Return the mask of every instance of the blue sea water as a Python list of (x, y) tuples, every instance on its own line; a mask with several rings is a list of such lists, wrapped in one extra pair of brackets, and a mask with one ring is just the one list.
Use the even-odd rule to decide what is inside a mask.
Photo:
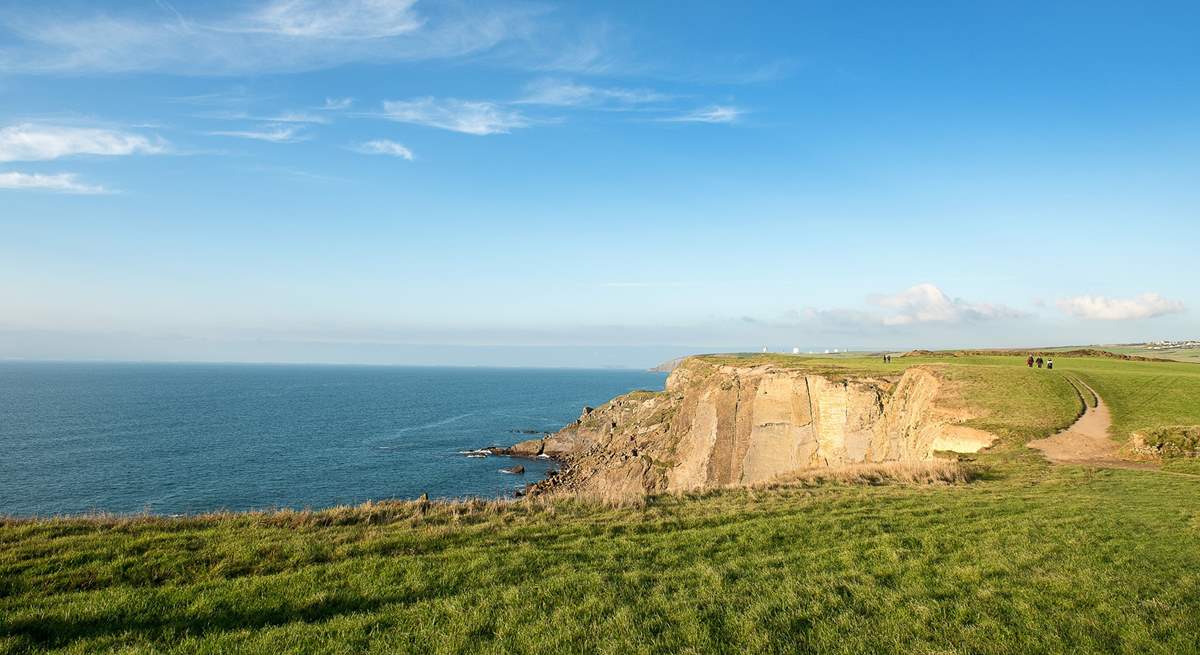
[[(520, 431), (553, 431), (576, 418), (584, 405), (595, 405), (633, 389), (662, 389), (664, 374), (639, 371), (329, 366), (0, 362), (0, 513), (17, 516), (104, 512), (172, 514), (279, 507), (316, 508), (390, 498), (503, 496), (543, 476), (554, 464), (546, 461), (466, 458), (459, 451), (531, 438)], [(519, 461), (527, 468), (524, 476), (501, 474), (499, 469)]]

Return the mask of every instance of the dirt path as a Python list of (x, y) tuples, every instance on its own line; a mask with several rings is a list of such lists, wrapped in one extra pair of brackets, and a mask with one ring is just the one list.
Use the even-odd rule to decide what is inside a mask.
[(1076, 422), (1066, 429), (1050, 437), (1029, 442), (1029, 447), (1040, 450), (1049, 461), (1059, 464), (1081, 464), (1111, 467), (1149, 469), (1157, 468), (1156, 464), (1123, 460), (1119, 455), (1120, 444), (1109, 438), (1108, 434), (1111, 423), (1110, 413), (1104, 402), (1095, 391), (1079, 381), (1081, 399), (1084, 388), (1096, 398), (1096, 407), (1088, 407)]

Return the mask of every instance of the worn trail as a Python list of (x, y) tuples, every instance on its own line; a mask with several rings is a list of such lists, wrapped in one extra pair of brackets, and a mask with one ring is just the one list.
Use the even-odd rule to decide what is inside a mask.
[(1084, 402), (1086, 410), (1070, 427), (1052, 436), (1029, 442), (1028, 446), (1042, 452), (1049, 461), (1058, 464), (1078, 464), (1111, 467), (1145, 469), (1158, 469), (1157, 464), (1123, 460), (1120, 455), (1120, 444), (1109, 437), (1111, 414), (1103, 400), (1092, 388), (1080, 381), (1075, 380), (1082, 399), (1085, 390), (1093, 395), (1096, 401), (1093, 407)]

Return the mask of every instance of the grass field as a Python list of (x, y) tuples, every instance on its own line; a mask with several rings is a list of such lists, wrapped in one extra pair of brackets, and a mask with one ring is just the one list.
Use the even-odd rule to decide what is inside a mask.
[(180, 519), (151, 518), (0, 520), (0, 653), (41, 652), (462, 652), (610, 652), (1045, 653), (1078, 652), (1200, 653), (1200, 478), (1196, 460), (1172, 460), (1161, 472), (1050, 466), (1022, 444), (1068, 425), (1081, 409), (1069, 376), (1085, 379), (1113, 409), (1115, 434), (1158, 425), (1200, 424), (1200, 365), (1057, 358), (1055, 371), (1030, 370), (1015, 356), (932, 357), (880, 361), (852, 357), (820, 362), (847, 372), (896, 373), (912, 363), (934, 364), (982, 416), (976, 423), (1003, 436), (995, 452), (976, 458), (978, 480), (964, 484), (809, 485), (792, 488), (650, 498), (645, 506), (614, 508), (568, 501), (449, 504), (396, 503), (310, 513), (248, 514)]
[(1113, 353), (1172, 360), (1194, 363), (1200, 363), (1200, 348), (1167, 348), (1163, 349), (1157, 348), (1152, 349), (1142, 345), (1106, 345), (1096, 347)]
[(658, 497), (644, 508), (608, 509), (570, 505), (547, 508), (435, 508), (422, 517), (411, 504), (354, 511), (182, 520), (151, 519), (10, 523), (0, 528), (0, 652), (59, 649), (81, 652), (120, 648), (188, 652), (735, 652), (760, 651), (1000, 653), (1097, 652), (1200, 652), (1200, 479), (1146, 472), (1055, 467), (955, 487), (824, 487), (763, 492), (731, 491), (695, 498)]

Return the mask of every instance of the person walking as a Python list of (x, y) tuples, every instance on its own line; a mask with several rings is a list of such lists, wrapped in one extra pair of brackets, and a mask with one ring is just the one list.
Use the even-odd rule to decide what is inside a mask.
[(1053, 369), (1054, 363), (1052, 358), (1048, 358), (1046, 364), (1048, 365), (1046, 366), (1048, 370)]
[(1027, 363), (1028, 367), (1032, 368), (1034, 365), (1034, 355), (1030, 354), (1027, 359)]
[(1039, 356), (1036, 360), (1036, 364), (1037, 368), (1041, 369), (1043, 366), (1044, 362), (1043, 358)]

